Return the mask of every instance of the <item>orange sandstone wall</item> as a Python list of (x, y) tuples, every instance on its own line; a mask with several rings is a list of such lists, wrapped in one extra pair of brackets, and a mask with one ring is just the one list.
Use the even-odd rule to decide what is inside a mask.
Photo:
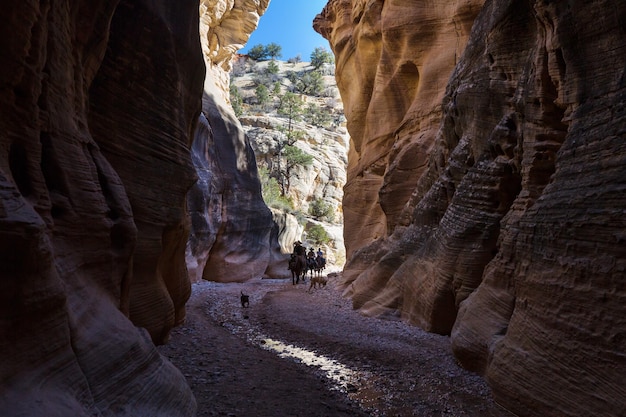
[[(626, 324), (623, 307), (626, 302), (626, 221), (622, 213), (626, 200), (625, 129), (626, 1), (568, 2), (486, 1), (481, 10), (467, 2), (445, 2), (447, 17), (439, 30), (470, 35), (467, 42), (439, 45), (433, 32), (436, 12), (446, 13), (438, 2), (369, 2), (332, 0), (314, 22), (317, 30), (329, 39), (337, 58), (339, 84), (344, 98), (353, 144), (344, 203), (346, 244), (350, 255), (344, 271), (344, 291), (365, 314), (397, 314), (430, 331), (451, 335), (454, 352), (463, 365), (486, 376), (499, 403), (519, 415), (539, 416), (620, 415), (626, 407), (626, 387), (620, 382), (626, 372)], [(438, 69), (428, 88), (443, 79), (439, 95), (420, 95), (420, 83), (430, 60), (439, 62), (447, 56), (449, 65)], [(428, 56), (428, 45), (447, 51)], [(426, 62), (415, 71), (410, 63), (422, 58)], [(434, 109), (429, 112), (396, 111), (404, 109)], [(401, 95), (414, 90), (411, 101)], [(387, 24), (387, 17), (400, 16)]]
[(333, 0), (314, 21), (314, 28), (328, 39), (336, 57), (336, 77), (344, 105), (351, 142), (344, 202), (345, 242), (348, 259), (358, 249), (376, 240), (390, 235), (398, 224), (402, 210), (414, 190), (416, 181), (425, 170), (441, 117), (441, 102), (448, 79), (464, 48), (474, 18), (482, 4), (483, 0), (465, 1), (365, 1)]

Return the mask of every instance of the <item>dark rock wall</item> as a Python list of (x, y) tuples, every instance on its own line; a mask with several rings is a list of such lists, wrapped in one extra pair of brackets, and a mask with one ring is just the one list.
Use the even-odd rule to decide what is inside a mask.
[(149, 330), (156, 342), (166, 341), (169, 329), (184, 320), (184, 305), (190, 293), (184, 254), (189, 229), (184, 196), (196, 179), (189, 152), (200, 107), (204, 68), (199, 42), (197, 1), (186, 1), (177, 5), (146, 1), (121, 2), (111, 22), (111, 34), (104, 60), (90, 91), (90, 128), (102, 151), (121, 177), (129, 197), (138, 231), (137, 245), (133, 254), (133, 275), (130, 286), (130, 317), (136, 324)]
[(164, 341), (171, 326), (183, 319), (189, 288), (184, 269), (184, 250), (188, 227), (184, 219), (185, 193), (195, 179), (188, 151), (200, 107), (204, 70), (198, 35), (198, 2), (116, 1), (38, 2), (28, 0), (3, 3), (0, 30), (0, 334), (0, 408), (3, 416), (73, 416), (114, 415), (185, 416), (194, 414), (194, 400), (183, 376), (157, 353), (151, 340)]
[(267, 269), (277, 262), (270, 256), (279, 250), (277, 237), (270, 239), (273, 223), (271, 212), (262, 199), (260, 182), (258, 178), (255, 156), (242, 128), (231, 109), (207, 88), (203, 100), (203, 113), (200, 118), (201, 128), (196, 132), (192, 155), (200, 179), (189, 192), (188, 201), (193, 226), (189, 246), (188, 263), (198, 265), (192, 269), (193, 280), (203, 279), (220, 282), (242, 282), (264, 276)]

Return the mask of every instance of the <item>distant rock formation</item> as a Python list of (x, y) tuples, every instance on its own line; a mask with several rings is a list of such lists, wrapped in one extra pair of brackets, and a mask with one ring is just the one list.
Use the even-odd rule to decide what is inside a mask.
[(286, 258), (280, 255), (280, 248), (276, 239), (270, 238), (274, 224), (271, 212), (263, 202), (254, 153), (236, 116), (229, 101), (229, 73), (232, 58), (237, 51), (243, 47), (269, 4), (269, 0), (240, 2), (226, 1), (218, 2), (206, 0), (201, 3), (201, 20), (200, 29), (207, 71), (201, 115), (192, 150), (194, 165), (200, 179), (189, 192), (188, 204), (192, 222), (192, 229), (187, 251), (187, 259), (191, 280), (195, 282), (204, 279), (221, 282), (243, 282), (253, 278), (262, 277), (275, 267), (274, 262), (283, 262), (286, 271)]
[(198, 29), (198, 1), (102, 1), (44, 2), (23, 0), (4, 8), (1, 20), (0, 114), (0, 346), (1, 368), (0, 410), (3, 416), (83, 416), (106, 415), (192, 416), (196, 405), (183, 376), (156, 351), (150, 337), (157, 343), (166, 339), (172, 326), (182, 321), (190, 287), (185, 270), (184, 253), (188, 230), (184, 196), (196, 178), (189, 154), (191, 139), (200, 110), (204, 71)]
[(433, 2), (431, 8), (421, 7), (422, 2), (374, 2), (331, 0), (314, 25), (330, 41), (337, 58), (337, 75), (353, 140), (344, 204), (348, 261), (344, 271), (346, 294), (352, 296), (355, 306), (368, 314), (396, 313), (428, 330), (451, 335), (455, 353), (463, 365), (486, 376), (499, 403), (520, 416), (620, 415), (626, 407), (625, 361), (626, 254), (624, 204), (626, 200), (626, 36), (626, 1), (568, 2), (487, 1), (477, 15), (481, 2)]
[[(343, 220), (342, 209), (343, 187), (346, 181), (347, 154), (349, 139), (344, 123), (343, 108), (334, 77), (334, 67), (320, 71), (323, 87), (305, 92), (294, 88), (292, 74), (313, 74), (314, 68), (310, 62), (287, 62), (279, 60), (257, 61), (240, 54), (234, 61), (231, 84), (241, 101), (238, 119), (253, 150), (257, 165), (261, 170), (260, 181), (268, 181), (268, 177), (276, 174), (278, 149), (285, 145), (289, 126), (299, 135), (293, 145), (312, 158), (311, 164), (297, 164), (291, 168), (286, 182), (284, 200), (277, 196), (268, 198), (278, 235), (270, 237), (271, 262), (264, 276), (274, 278), (290, 278), (286, 254), (292, 253), (294, 241), (301, 240), (306, 247), (314, 245), (325, 253), (329, 268), (341, 268), (345, 262), (345, 250), (343, 242)], [(296, 91), (303, 106), (291, 120), (279, 111), (280, 95)], [(278, 84), (281, 91), (273, 91), (266, 103), (259, 105), (255, 90), (260, 82), (273, 90)], [(313, 204), (332, 209), (323, 216), (315, 216), (310, 213)], [(316, 238), (320, 225), (329, 237), (328, 243), (322, 243)], [(266, 73), (270, 64), (277, 69), (268, 82)], [(266, 196), (271, 194), (269, 185), (264, 183)]]
[[(314, 244), (306, 241), (307, 229), (316, 224), (321, 224), (332, 240), (323, 250), (330, 264), (342, 266), (345, 259), (342, 220), (342, 209), (343, 187), (346, 181), (347, 147), (348, 138), (343, 127), (335, 131), (295, 122), (294, 127), (304, 133), (302, 138), (295, 145), (313, 158), (311, 165), (297, 167), (290, 180), (289, 195), (296, 209), (302, 213), (304, 218), (302, 226), (292, 214), (275, 212), (274, 219), (281, 227), (278, 240), (283, 253), (291, 253), (295, 240), (304, 240), (305, 246)], [(285, 119), (269, 115), (262, 116), (246, 116), (241, 119), (255, 153), (257, 160), (271, 159), (276, 150), (279, 132), (279, 127), (284, 127)], [(321, 201), (334, 209), (335, 221), (316, 221), (308, 212), (313, 201)]]

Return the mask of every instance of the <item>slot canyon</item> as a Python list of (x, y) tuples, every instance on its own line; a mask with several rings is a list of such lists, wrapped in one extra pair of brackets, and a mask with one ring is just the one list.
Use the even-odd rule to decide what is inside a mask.
[[(3, 1), (0, 33), (0, 416), (195, 416), (202, 410), (182, 369), (170, 355), (198, 321), (196, 311), (224, 306), (219, 293), (237, 301), (245, 289), (255, 291), (241, 323), (295, 326), (295, 305), (310, 315), (301, 322), (315, 327), (318, 301), (336, 309), (346, 331), (375, 328), (381, 338), (402, 338), (402, 366), (417, 373), (427, 360), (411, 353), (411, 345), (425, 344), (435, 361), (448, 361), (457, 380), (484, 386), (504, 416), (625, 416), (626, 400), (626, 0), (435, 0), (330, 0), (310, 25), (327, 40), (335, 58), (335, 77), (345, 113), (349, 144), (342, 200), (345, 265), (332, 275), (332, 286), (310, 293), (291, 284), (281, 222), (263, 201), (254, 148), (231, 107), (229, 92), (231, 64), (270, 5), (270, 0), (40, 0)], [(232, 345), (223, 324), (245, 309), (219, 311), (218, 329), (201, 339), (207, 355), (226, 358)], [(333, 393), (308, 415), (368, 415)], [(324, 385), (289, 363), (282, 374), (323, 391)], [(404, 415), (479, 415), (483, 403), (461, 414), (432, 407), (417, 414), (418, 404)], [(282, 366), (265, 355), (252, 368)], [(256, 386), (246, 380), (242, 398), (254, 397)], [(394, 394), (401, 402), (404, 388), (395, 381)], [(339, 195), (336, 178), (329, 194)]]

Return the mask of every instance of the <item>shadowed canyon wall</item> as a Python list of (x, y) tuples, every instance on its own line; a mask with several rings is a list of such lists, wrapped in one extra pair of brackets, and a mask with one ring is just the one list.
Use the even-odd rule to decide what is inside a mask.
[(396, 314), (428, 330), (451, 335), (454, 352), (464, 366), (485, 375), (499, 403), (519, 415), (540, 416), (621, 415), (626, 407), (626, 389), (622, 380), (626, 372), (626, 240), (626, 106), (626, 1), (577, 2), (510, 1), (454, 2), (331, 0), (313, 24), (331, 43), (337, 59), (337, 76), (353, 141), (344, 200), (345, 240), (349, 257), (344, 272), (345, 292), (365, 314)]
[(150, 337), (158, 343), (166, 339), (170, 328), (184, 319), (184, 304), (191, 291), (183, 258), (189, 229), (185, 211), (185, 196), (196, 177), (188, 150), (201, 106), (202, 81), (205, 73), (198, 30), (198, 2), (147, 0), (48, 2), (26, 0), (4, 4), (0, 28), (0, 238), (0, 409), (3, 416), (194, 415), (195, 401), (182, 375), (156, 351)]
[(207, 68), (200, 125), (194, 139), (192, 153), (199, 180), (190, 191), (188, 201), (192, 224), (192, 231), (187, 250), (187, 261), (192, 281), (204, 279), (221, 282), (242, 282), (263, 276), (286, 277), (286, 259), (280, 252), (272, 215), (262, 198), (255, 157), (244, 131), (232, 108), (229, 98), (229, 86), (231, 61), (235, 53), (244, 46), (269, 4), (269, 0), (236, 2), (228, 1), (215, 2), (206, 0), (201, 3), (201, 20), (200, 27), (204, 56)]

